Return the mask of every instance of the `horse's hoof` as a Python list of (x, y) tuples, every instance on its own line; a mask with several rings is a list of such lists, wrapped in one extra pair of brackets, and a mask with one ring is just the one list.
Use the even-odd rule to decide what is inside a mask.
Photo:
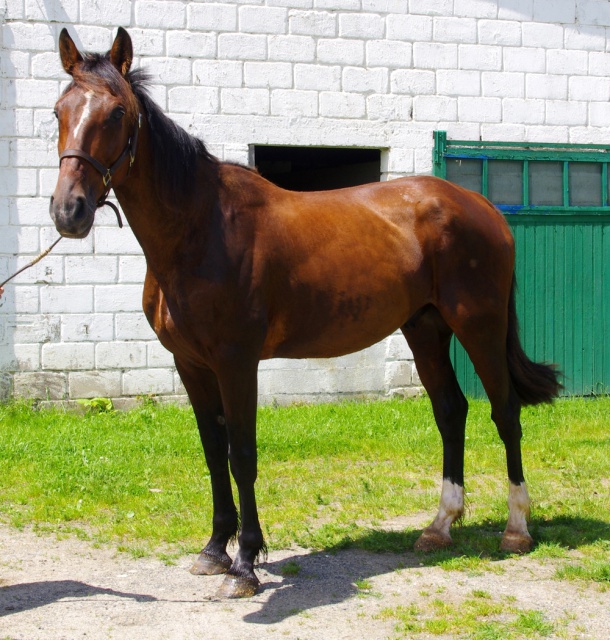
[(259, 580), (255, 578), (254, 579), (231, 575), (227, 575), (222, 584), (218, 590), (216, 595), (220, 598), (245, 598), (255, 595), (260, 584)]
[(527, 553), (533, 549), (534, 542), (529, 533), (505, 532), (502, 539), (500, 547), (501, 551), (509, 553), (522, 554)]
[(227, 572), (231, 565), (231, 560), (224, 561), (222, 560), (202, 552), (195, 561), (189, 570), (192, 575), (214, 575), (223, 574)]
[(425, 529), (415, 543), (413, 548), (417, 551), (426, 552), (436, 551), (451, 546), (453, 542), (450, 535), (434, 530)]

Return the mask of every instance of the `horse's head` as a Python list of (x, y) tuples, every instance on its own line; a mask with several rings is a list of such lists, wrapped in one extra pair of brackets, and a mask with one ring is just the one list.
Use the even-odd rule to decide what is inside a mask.
[(133, 57), (132, 41), (124, 29), (120, 28), (110, 51), (104, 55), (80, 53), (66, 29), (62, 30), (59, 41), (60, 56), (64, 69), (73, 79), (56, 104), (55, 111), (59, 124), (58, 150), (60, 157), (59, 177), (50, 205), (50, 214), (59, 233), (64, 237), (83, 238), (88, 234), (93, 224), (96, 209), (104, 200), (111, 188), (125, 180), (135, 155), (138, 124), (138, 105), (126, 79)]

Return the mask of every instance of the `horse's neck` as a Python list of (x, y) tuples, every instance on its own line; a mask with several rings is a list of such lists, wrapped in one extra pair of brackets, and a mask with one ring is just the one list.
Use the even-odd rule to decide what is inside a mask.
[[(115, 193), (132, 230), (143, 250), (148, 263), (160, 280), (186, 255), (185, 248), (191, 246), (194, 234), (205, 237), (207, 220), (216, 200), (215, 180), (193, 180), (193, 193), (186, 197), (182, 194), (176, 194), (176, 200), (171, 203), (164, 202), (159, 196), (151, 161), (152, 155), (148, 149), (149, 139), (143, 131), (142, 141), (132, 172), (123, 185), (115, 189)], [(204, 159), (202, 161), (201, 171), (205, 177)]]

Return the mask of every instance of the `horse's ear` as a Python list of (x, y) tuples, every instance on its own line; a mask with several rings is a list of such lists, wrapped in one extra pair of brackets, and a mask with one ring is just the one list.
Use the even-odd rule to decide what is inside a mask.
[(130, 68), (133, 58), (133, 49), (131, 39), (127, 31), (120, 26), (110, 52), (110, 59), (112, 63), (119, 71), (125, 77)]
[(59, 38), (59, 48), (61, 61), (64, 69), (69, 75), (73, 75), (74, 67), (83, 60), (81, 55), (69, 34), (66, 28), (63, 28)]

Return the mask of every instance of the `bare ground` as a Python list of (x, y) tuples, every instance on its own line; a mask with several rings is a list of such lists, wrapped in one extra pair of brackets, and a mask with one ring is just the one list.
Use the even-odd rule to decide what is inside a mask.
[[(556, 632), (548, 637), (610, 639), (610, 592), (593, 585), (553, 580), (554, 562), (515, 557), (495, 563), (494, 569), (477, 575), (422, 566), (416, 554), (376, 554), (350, 549), (332, 555), (299, 549), (274, 552), (257, 569), (263, 586), (259, 594), (248, 600), (218, 600), (213, 596), (223, 576), (208, 577), (192, 576), (187, 570), (193, 558), (182, 557), (175, 566), (151, 558), (135, 560), (108, 547), (96, 548), (84, 541), (37, 535), (30, 531), (20, 532), (0, 524), (0, 640), (195, 639), (217, 640), (277, 638), (328, 640), (359, 638), (370, 640), (412, 636), (398, 634), (395, 621), (378, 615), (383, 608), (424, 603), (426, 598), (442, 598), (459, 604), (475, 590), (485, 590), (495, 601), (511, 601), (511, 606), (543, 612), (545, 619), (556, 623)], [(284, 577), (281, 569), (291, 559), (302, 567), (296, 576)], [(354, 583), (363, 579), (370, 583), (366, 593)], [(455, 638), (459, 630), (431, 637)]]

